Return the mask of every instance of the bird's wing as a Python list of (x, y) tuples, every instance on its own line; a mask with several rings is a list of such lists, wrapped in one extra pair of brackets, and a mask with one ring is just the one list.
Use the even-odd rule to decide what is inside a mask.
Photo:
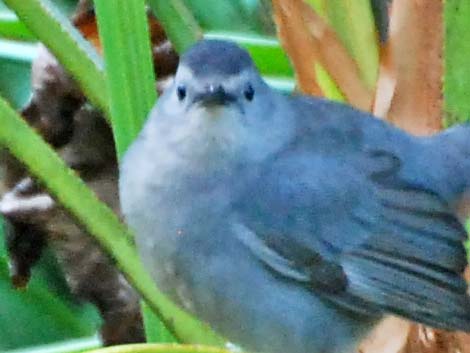
[(237, 206), (238, 214), (237, 233), (240, 240), (266, 267), (277, 274), (311, 287), (314, 292), (337, 304), (355, 311), (369, 314), (387, 312), (399, 315), (440, 328), (470, 330), (470, 304), (462, 274), (466, 265), (466, 260), (463, 242), (467, 235), (461, 224), (438, 194), (403, 179), (400, 173), (402, 161), (392, 153), (375, 150), (339, 159), (325, 154), (317, 156), (307, 152), (296, 151), (271, 163), (267, 170), (248, 192), (249, 196)]

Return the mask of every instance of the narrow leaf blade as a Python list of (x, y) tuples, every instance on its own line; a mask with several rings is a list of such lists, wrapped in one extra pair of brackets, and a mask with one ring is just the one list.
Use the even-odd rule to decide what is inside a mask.
[(110, 102), (111, 120), (118, 154), (120, 158), (129, 145), (137, 135), (150, 110), (156, 99), (155, 83), (150, 48), (150, 39), (144, 0), (129, 1), (125, 0), (110, 1), (106, 0), (96, 0), (95, 4), (101, 43), (106, 64), (106, 76)]
[[(104, 204), (98, 201), (94, 193), (71, 171), (51, 148), (23, 120), (8, 104), (4, 99), (0, 98), (0, 144), (8, 148), (11, 153), (27, 167), (31, 174), (41, 180), (50, 192), (85, 228), (110, 255), (115, 260), (118, 267), (125, 274), (129, 281), (165, 323), (172, 333), (180, 340), (184, 342), (223, 346), (225, 341), (215, 334), (209, 328), (178, 308), (157, 289), (154, 283), (140, 261), (135, 249), (132, 238), (125, 226), (120, 222), (115, 214)], [(27, 140), (27, 148), (24, 147)]]
[(370, 0), (329, 0), (325, 2), (326, 11), (330, 22), (351, 56), (358, 66), (361, 78), (368, 89), (373, 90), (376, 84), (379, 65), (379, 60), (378, 37), (376, 29), (372, 10)]
[(165, 29), (167, 35), (173, 45), (179, 53), (182, 53), (198, 40), (202, 38), (202, 30), (191, 12), (182, 0), (148, 0), (149, 5), (158, 19)]
[(35, 36), (49, 48), (64, 66), (77, 80), (89, 99), (109, 117), (109, 112), (107, 92), (103, 71), (103, 64), (101, 59), (89, 42), (84, 39), (78, 31), (71, 23), (56, 7), (50, 0), (3, 0), (17, 15)]

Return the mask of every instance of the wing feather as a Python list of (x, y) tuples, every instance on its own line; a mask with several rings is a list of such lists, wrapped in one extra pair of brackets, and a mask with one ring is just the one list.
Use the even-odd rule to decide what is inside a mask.
[(375, 314), (379, 312), (388, 312), (440, 328), (470, 331), (470, 302), (462, 273), (467, 264), (463, 242), (466, 238), (465, 230), (446, 202), (434, 191), (405, 179), (401, 172), (401, 160), (391, 152), (375, 151), (361, 154), (356, 167), (350, 159), (346, 165), (344, 160), (325, 155), (310, 157), (306, 154), (299, 153), (290, 155), (273, 166), (265, 176), (263, 186), (250, 192), (252, 203), (240, 206), (240, 222), (250, 235), (244, 240), (250, 251), (273, 272), (302, 284), (310, 284), (313, 292), (336, 304), (358, 313)]

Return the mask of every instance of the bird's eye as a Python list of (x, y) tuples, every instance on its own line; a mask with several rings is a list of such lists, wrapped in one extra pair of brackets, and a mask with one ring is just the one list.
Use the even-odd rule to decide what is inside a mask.
[(186, 96), (186, 87), (182, 85), (181, 85), (177, 87), (177, 94), (178, 98), (180, 101), (184, 100), (184, 99)]
[(251, 84), (249, 84), (246, 88), (244, 92), (244, 94), (245, 98), (249, 101), (253, 101), (252, 100), (254, 96), (254, 90)]

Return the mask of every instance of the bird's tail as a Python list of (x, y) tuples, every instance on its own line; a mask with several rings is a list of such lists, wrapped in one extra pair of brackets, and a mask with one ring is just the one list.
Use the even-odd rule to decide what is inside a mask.
[(455, 146), (455, 147), (461, 155), (470, 158), (470, 123), (466, 124), (456, 125), (443, 131), (435, 136), (440, 140), (440, 142), (450, 146)]
[(430, 169), (434, 166), (439, 166), (434, 170), (430, 173), (434, 175), (436, 181), (440, 184), (443, 189), (441, 194), (452, 204), (456, 205), (461, 203), (466, 199), (470, 200), (470, 124), (463, 124), (454, 126), (442, 132), (431, 137), (428, 141), (431, 142), (430, 159), (431, 162)]

